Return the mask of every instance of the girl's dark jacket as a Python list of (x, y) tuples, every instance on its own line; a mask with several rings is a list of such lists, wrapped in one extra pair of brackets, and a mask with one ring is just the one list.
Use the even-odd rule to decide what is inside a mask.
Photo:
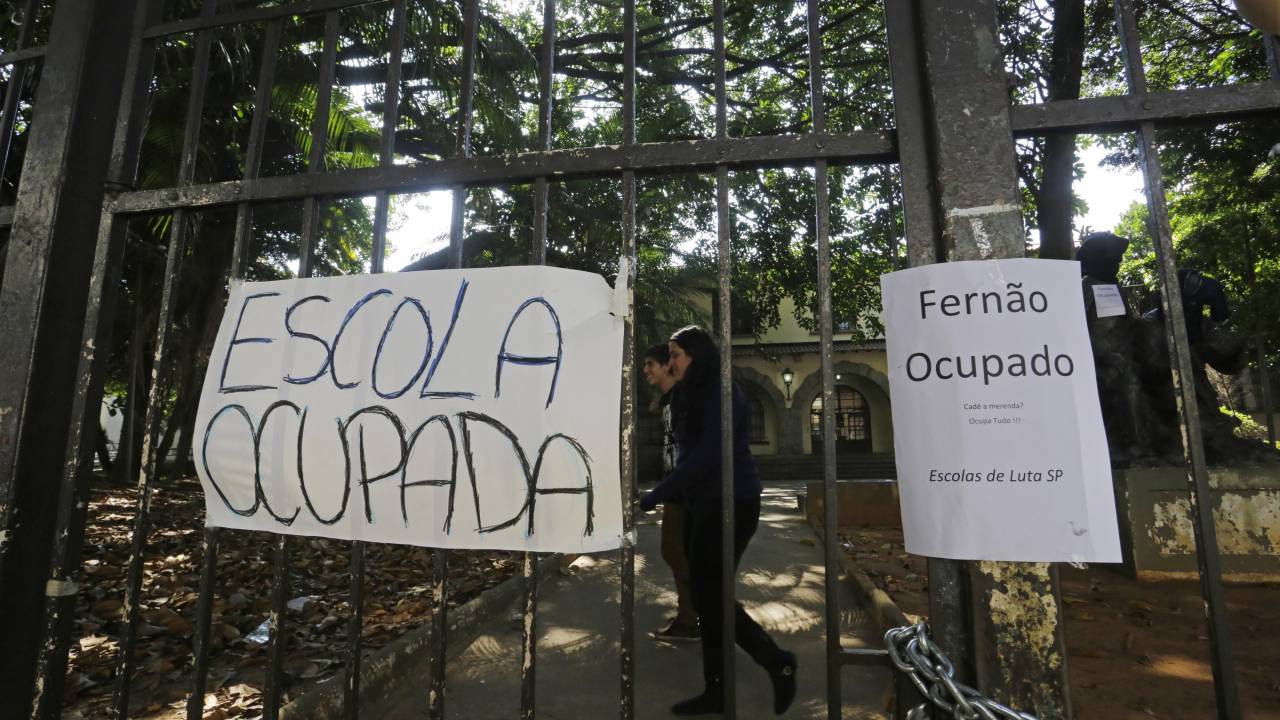
[[(713, 386), (702, 393), (699, 427), (690, 429), (687, 422), (679, 423), (681, 427), (674, 428), (679, 451), (676, 466), (644, 499), (643, 505), (650, 507), (669, 500), (682, 500), (694, 505), (719, 504), (721, 495), (721, 480), (720, 395), (718, 386)], [(759, 498), (763, 489), (758, 470), (750, 451), (750, 430), (745, 393), (735, 384), (733, 388), (733, 453), (734, 497), (739, 500)]]

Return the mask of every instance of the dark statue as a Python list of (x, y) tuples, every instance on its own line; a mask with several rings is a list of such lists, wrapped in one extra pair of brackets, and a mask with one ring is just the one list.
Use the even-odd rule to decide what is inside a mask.
[(1118, 271), (1129, 243), (1127, 239), (1108, 233), (1093, 233), (1084, 238), (1077, 252), (1077, 259), (1081, 264), (1083, 298), (1094, 359), (1101, 408), (1113, 465), (1120, 467), (1156, 461), (1168, 443), (1147, 392), (1146, 369), (1141, 361), (1139, 319), (1122, 293), (1120, 299), (1124, 306), (1122, 314), (1099, 317), (1095, 287), (1112, 286), (1118, 288)]
[[(1078, 249), (1087, 322), (1094, 355), (1101, 409), (1114, 466), (1183, 464), (1180, 418), (1172, 378), (1164, 315), (1159, 307), (1140, 316), (1118, 289), (1118, 272), (1129, 240), (1105, 231), (1087, 234)], [(1276, 453), (1264, 444), (1235, 436), (1239, 420), (1221, 412), (1219, 398), (1207, 375), (1207, 366), (1223, 374), (1239, 374), (1247, 364), (1243, 341), (1223, 326), (1230, 315), (1230, 302), (1222, 283), (1191, 268), (1179, 270), (1194, 386), (1208, 462), (1216, 463), (1275, 459)], [(1124, 304), (1109, 316), (1099, 317), (1098, 294)]]

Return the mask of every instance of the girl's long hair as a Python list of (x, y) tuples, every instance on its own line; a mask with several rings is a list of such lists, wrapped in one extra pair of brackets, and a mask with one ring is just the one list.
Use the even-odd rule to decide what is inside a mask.
[(691, 361), (683, 377), (673, 390), (671, 402), (673, 425), (678, 437), (694, 437), (702, 428), (702, 411), (707, 393), (718, 393), (720, 352), (709, 333), (699, 326), (691, 325), (677, 330), (669, 339), (690, 356)]

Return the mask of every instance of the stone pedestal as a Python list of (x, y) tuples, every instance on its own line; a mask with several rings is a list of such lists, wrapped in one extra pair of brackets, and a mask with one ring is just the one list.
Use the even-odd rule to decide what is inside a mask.
[[(861, 526), (888, 527), (901, 527), (901, 519), (897, 483), (892, 480), (839, 480), (837, 484), (837, 523), (838, 527)], [(806, 484), (807, 493), (806, 514), (813, 526), (821, 526), (824, 518), (824, 483), (820, 481), (811, 481)]]
[[(1139, 580), (1194, 579), (1198, 577), (1195, 539), (1191, 516), (1190, 486), (1183, 467), (1117, 469), (1113, 473), (1125, 571)], [(1215, 521), (1225, 582), (1280, 582), (1280, 465), (1209, 470)]]

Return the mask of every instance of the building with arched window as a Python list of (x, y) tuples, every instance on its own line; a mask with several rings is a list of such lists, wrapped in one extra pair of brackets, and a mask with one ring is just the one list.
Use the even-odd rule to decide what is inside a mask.
[[(795, 319), (789, 298), (780, 306), (781, 325), (759, 338), (749, 335), (735, 336), (733, 344), (733, 376), (748, 398), (753, 453), (766, 477), (788, 477), (812, 479), (821, 473), (823, 443), (820, 347), (817, 335), (801, 327)], [(892, 418), (884, 339), (855, 341), (847, 330), (835, 335), (832, 355), (835, 373), (835, 423), (839, 477), (894, 478)], [(661, 432), (651, 428), (657, 418), (641, 417), (641, 474), (660, 472), (660, 459), (655, 467), (655, 439), (660, 447)]]
[[(845, 384), (837, 384), (834, 389), (835, 400), (834, 411), (835, 437), (838, 451), (842, 453), (869, 452), (872, 448), (869, 404), (861, 393)], [(810, 410), (810, 445), (814, 453), (819, 452), (825, 439), (824, 416), (824, 397), (820, 394), (813, 399)]]

